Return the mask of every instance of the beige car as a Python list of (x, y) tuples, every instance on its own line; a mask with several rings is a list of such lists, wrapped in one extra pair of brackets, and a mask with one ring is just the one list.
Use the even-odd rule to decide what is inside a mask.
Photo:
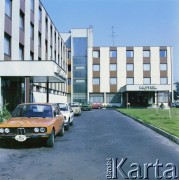
[(74, 113), (74, 115), (79, 115), (77, 116), (81, 115), (81, 107), (80, 103), (76, 102), (72, 102), (74, 103), (69, 103), (69, 104), (71, 107)]
[(61, 113), (58, 107), (52, 104), (46, 103), (31, 103), (27, 104), (19, 104), (13, 113), (11, 118), (4, 122), (0, 123), (0, 140), (2, 140), (6, 142), (8, 140), (15, 140), (19, 142), (23, 142), (27, 140), (34, 139), (38, 139), (46, 142), (46, 146), (49, 147), (53, 147), (54, 145), (55, 136), (59, 135), (62, 136), (64, 135), (64, 117)]

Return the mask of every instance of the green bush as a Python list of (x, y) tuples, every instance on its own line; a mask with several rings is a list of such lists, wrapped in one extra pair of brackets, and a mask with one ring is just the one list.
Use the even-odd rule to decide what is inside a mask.
[(3, 122), (9, 119), (10, 119), (11, 116), (9, 111), (7, 109), (7, 105), (9, 104), (5, 104), (4, 106), (0, 108), (0, 122)]

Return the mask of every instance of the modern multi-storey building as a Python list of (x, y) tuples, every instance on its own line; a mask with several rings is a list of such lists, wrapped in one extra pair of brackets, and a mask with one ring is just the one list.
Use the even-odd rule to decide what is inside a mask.
[(111, 103), (116, 104), (123, 106), (129, 103), (132, 106), (146, 106), (150, 104), (157, 103), (155, 104), (165, 103), (167, 104), (171, 102), (172, 82), (172, 74), (171, 47), (95, 47), (91, 48), (88, 48), (88, 80), (89, 100), (93, 102), (101, 102), (107, 104)]
[(9, 103), (9, 109), (12, 110), (18, 103), (25, 102), (67, 102), (67, 90), (66, 86), (67, 74), (67, 49), (63, 40), (42, 4), (39, 0), (1, 0), (0, 11), (0, 88), (0, 105), (7, 103)]
[(144, 106), (155, 103), (157, 104), (161, 103), (165, 103), (167, 104), (171, 102), (172, 82), (172, 47), (147, 47), (149, 46), (141, 47), (93, 47), (92, 43), (93, 41), (93, 34), (92, 29), (73, 29), (69, 32), (71, 33), (61, 34), (68, 47), (68, 83), (69, 101), (77, 101), (84, 102), (82, 101), (99, 102), (105, 104), (124, 106), (129, 103), (132, 106)]
[(88, 91), (89, 86), (88, 77), (88, 65), (89, 61), (88, 58), (88, 49), (89, 47), (93, 48), (93, 32), (92, 28), (88, 28), (90, 29), (73, 29), (68, 33), (63, 33), (61, 34), (68, 48), (68, 97), (68, 101), (75, 102), (80, 102), (87, 101), (89, 92)]
[(16, 105), (23, 102), (67, 102), (76, 101), (81, 102), (85, 101), (98, 102), (105, 104), (113, 104), (123, 106), (129, 103), (131, 105), (146, 105), (154, 103), (170, 103), (170, 94), (172, 91), (172, 47), (108, 47), (93, 47), (93, 30), (91, 27), (86, 29), (73, 29), (68, 33), (59, 33), (42, 4), (39, 0), (1, 0), (0, 13), (0, 102), (0, 106), (9, 102), (9, 109), (13, 110)]

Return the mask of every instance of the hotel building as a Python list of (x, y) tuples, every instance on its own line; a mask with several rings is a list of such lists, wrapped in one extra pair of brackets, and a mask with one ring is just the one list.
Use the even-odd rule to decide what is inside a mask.
[(115, 104), (121, 106), (126, 106), (129, 102), (131, 106), (147, 106), (151, 104), (159, 104), (163, 103), (167, 105), (171, 102), (172, 82), (172, 66), (171, 55), (172, 51), (171, 47), (162, 46), (160, 47), (151, 47), (146, 46), (142, 47), (98, 47), (88, 48), (88, 80), (89, 100), (93, 102), (101, 102), (105, 104)]
[(126, 106), (129, 102), (131, 106), (145, 106), (155, 103), (164, 103), (168, 104), (171, 102), (172, 82), (172, 48), (164, 46), (156, 47), (93, 47), (93, 29), (90, 27), (86, 29), (72, 29), (67, 33), (59, 33), (42, 4), (39, 0), (1, 0), (0, 13), (0, 102), (0, 106), (9, 103), (8, 109), (13, 110), (17, 104), (25, 102), (81, 102), (85, 101), (98, 102), (108, 105)]
[(67, 90), (66, 86), (67, 78), (67, 49), (63, 40), (42, 4), (39, 0), (1, 0), (0, 13), (0, 88), (0, 106), (9, 103), (8, 109), (13, 110), (16, 105), (23, 102), (67, 102)]
[(129, 102), (131, 106), (147, 106), (151, 104), (158, 104), (163, 103), (168, 105), (171, 101), (172, 83), (172, 48), (164, 46), (156, 47), (151, 47), (147, 46), (141, 47), (93, 47), (93, 31), (90, 29), (73, 29), (68, 33), (61, 34), (68, 48), (68, 101), (77, 101), (81, 102), (86, 101), (103, 103), (105, 105), (109, 105), (126, 106)]

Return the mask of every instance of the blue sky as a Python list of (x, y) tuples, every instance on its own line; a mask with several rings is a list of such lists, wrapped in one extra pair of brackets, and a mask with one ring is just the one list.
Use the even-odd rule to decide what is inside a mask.
[(57, 28), (60, 32), (67, 32), (73, 28), (88, 28), (89, 26), (93, 26), (94, 34), (94, 46), (113, 46), (112, 35), (112, 25), (114, 28), (114, 36), (115, 34), (114, 43), (115, 46), (173, 46), (173, 59), (174, 81), (179, 81), (179, 0), (41, 0), (49, 15)]

